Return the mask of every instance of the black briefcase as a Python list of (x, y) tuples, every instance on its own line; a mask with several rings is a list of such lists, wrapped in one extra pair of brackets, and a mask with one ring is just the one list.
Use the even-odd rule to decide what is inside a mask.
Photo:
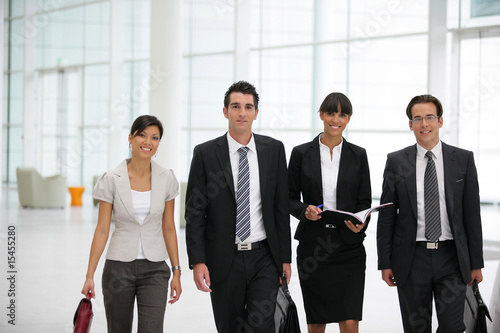
[(476, 280), (474, 280), (472, 285), (467, 287), (464, 314), (464, 322), (466, 326), (466, 333), (487, 333), (487, 329), (486, 316), (491, 322), (491, 318), (487, 307), (483, 300), (481, 295), (479, 291), (478, 284)]
[(292, 299), (287, 285), (286, 279), (283, 275), (282, 279), (282, 284), (278, 291), (275, 313), (275, 333), (300, 333), (300, 328), (297, 310), (295, 303)]

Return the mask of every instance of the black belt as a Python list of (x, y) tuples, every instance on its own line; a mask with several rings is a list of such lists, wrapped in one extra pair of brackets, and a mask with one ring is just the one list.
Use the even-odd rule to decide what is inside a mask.
[(235, 244), (235, 250), (238, 251), (246, 251), (258, 249), (264, 246), (265, 245), (267, 245), (267, 240), (263, 240), (261, 241), (260, 241), (252, 243), (243, 243)]
[(449, 247), (453, 245), (455, 241), (451, 240), (444, 240), (446, 241), (431, 242), (421, 241), (417, 241), (416, 244), (417, 246), (427, 248), (425, 249), (430, 249), (435, 250)]

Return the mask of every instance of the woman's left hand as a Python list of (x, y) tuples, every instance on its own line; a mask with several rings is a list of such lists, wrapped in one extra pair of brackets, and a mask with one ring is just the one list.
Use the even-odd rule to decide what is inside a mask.
[(170, 293), (170, 297), (169, 304), (173, 304), (178, 301), (182, 292), (181, 284), (180, 279), (180, 270), (176, 270), (173, 276), (170, 287), (171, 292)]
[(352, 232), (357, 233), (358, 233), (363, 230), (364, 227), (366, 222), (361, 224), (355, 224), (349, 220), (346, 220), (344, 221), (347, 226)]

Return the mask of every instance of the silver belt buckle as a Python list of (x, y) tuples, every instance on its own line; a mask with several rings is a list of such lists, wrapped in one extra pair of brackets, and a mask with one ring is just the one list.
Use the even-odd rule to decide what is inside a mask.
[(237, 250), (240, 251), (244, 251), (251, 250), (252, 248), (252, 244), (250, 243), (238, 243), (237, 246)]
[(331, 228), (334, 229), (337, 227), (332, 224), (325, 224), (326, 229), (327, 228)]
[(426, 248), (429, 249), (438, 249), (438, 242), (427, 242), (426, 244)]

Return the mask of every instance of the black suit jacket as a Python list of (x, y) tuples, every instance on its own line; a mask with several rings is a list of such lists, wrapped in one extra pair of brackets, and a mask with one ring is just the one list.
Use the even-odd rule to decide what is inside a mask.
[[(383, 190), (380, 203), (393, 202), (394, 206), (381, 210), (379, 214), (377, 231), (378, 265), (379, 270), (392, 268), (397, 283), (402, 285), (406, 282), (412, 263), (416, 244), (417, 224), (416, 164), (417, 147), (414, 145), (388, 155), (384, 173)], [(482, 247), (482, 234), (479, 193), (477, 173), (472, 152), (461, 149), (442, 143), (446, 207), (456, 247), (461, 274), (464, 282), (469, 283), (471, 279), (471, 269), (479, 269), (484, 267)]]
[[(199, 263), (205, 263), (209, 269), (211, 280), (215, 282), (223, 281), (229, 271), (234, 255), (236, 215), (236, 202), (233, 177), (231, 169), (227, 136), (223, 136), (196, 146), (194, 150), (188, 182), (186, 196), (186, 238), (189, 261), (190, 266)], [(290, 221), (288, 209), (288, 184), (285, 153), (283, 144), (275, 139), (265, 136), (254, 134), (254, 138), (258, 157), (263, 221), (271, 253), (281, 275), (283, 268), (283, 263), (291, 263), (291, 246)]]
[[(340, 236), (340, 241), (348, 243), (361, 243), (365, 236), (364, 231), (357, 234), (344, 227), (336, 229), (326, 229), (321, 221), (311, 221), (305, 218), (305, 211), (308, 205), (318, 205), (323, 204), (323, 195), (319, 135), (310, 142), (295, 147), (292, 152), (289, 164), (290, 204), (290, 213), (300, 221), (294, 237), (301, 242), (317, 242), (318, 237), (325, 238), (329, 235), (335, 238)], [(371, 207), (371, 189), (369, 168), (365, 149), (350, 143), (344, 139), (342, 147), (337, 184), (337, 209), (353, 212), (361, 211)]]

